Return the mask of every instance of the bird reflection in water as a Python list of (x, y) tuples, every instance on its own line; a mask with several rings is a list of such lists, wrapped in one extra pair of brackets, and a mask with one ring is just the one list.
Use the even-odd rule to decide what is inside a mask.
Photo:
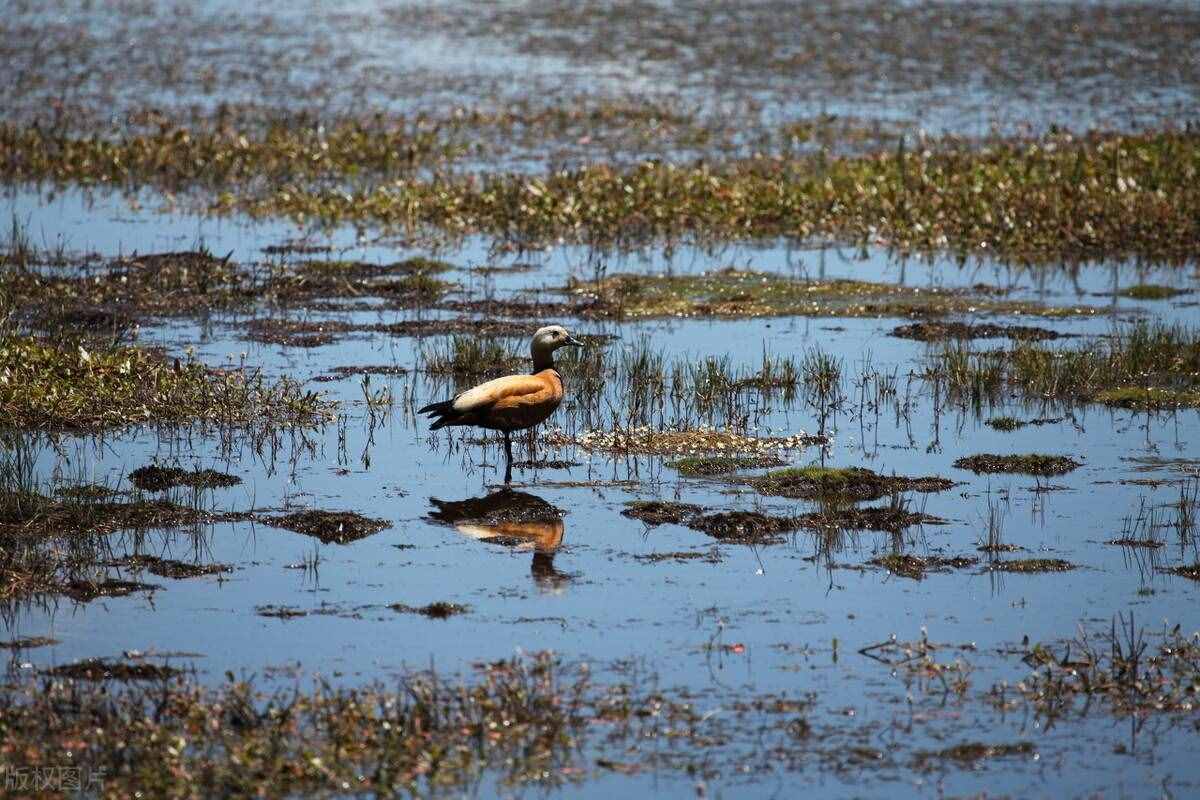
[(541, 498), (525, 492), (503, 489), (486, 496), (458, 501), (445, 501), (430, 497), (430, 503), (437, 509), (429, 514), (429, 520), (453, 526), (460, 533), (481, 541), (533, 552), (531, 573), (535, 582), (544, 589), (560, 589), (571, 577), (557, 570), (553, 563), (554, 555), (562, 543), (565, 531), (564, 512)]

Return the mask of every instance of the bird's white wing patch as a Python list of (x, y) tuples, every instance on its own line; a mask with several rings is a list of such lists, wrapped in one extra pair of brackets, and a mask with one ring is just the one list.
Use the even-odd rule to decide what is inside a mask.
[(488, 381), (464, 392), (456, 397), (451, 405), (456, 412), (463, 413), (495, 403), (496, 399), (504, 394), (503, 389), (513, 376), (506, 376)]

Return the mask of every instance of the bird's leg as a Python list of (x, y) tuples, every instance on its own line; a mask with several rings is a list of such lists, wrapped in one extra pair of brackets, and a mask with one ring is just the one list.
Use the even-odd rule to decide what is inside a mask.
[(504, 432), (504, 438), (506, 458), (505, 484), (511, 483), (512, 450), (511, 447), (511, 435), (509, 431), (505, 430)]
[(530, 463), (531, 467), (536, 468), (537, 461), (536, 440), (536, 435), (533, 428), (530, 429), (528, 444), (530, 452)]

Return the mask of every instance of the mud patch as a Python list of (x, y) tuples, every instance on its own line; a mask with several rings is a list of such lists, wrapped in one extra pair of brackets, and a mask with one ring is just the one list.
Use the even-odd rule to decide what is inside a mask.
[(916, 580), (922, 580), (928, 572), (948, 572), (952, 569), (959, 569), (975, 566), (979, 559), (964, 556), (946, 557), (936, 555), (923, 557), (909, 554), (890, 554), (869, 560), (868, 564), (884, 568), (894, 574)]
[(935, 752), (918, 752), (914, 761), (914, 767), (919, 770), (929, 770), (941, 765), (950, 764), (967, 769), (976, 768), (982, 761), (999, 758), (1030, 757), (1037, 752), (1032, 742), (1021, 742), (993, 745), (976, 742), (966, 742)]
[(779, 470), (747, 481), (758, 493), (796, 499), (809, 499), (830, 498), (856, 501), (877, 499), (889, 494), (912, 491), (928, 493), (945, 491), (956, 484), (952, 481), (936, 476), (914, 477), (880, 475), (868, 469), (856, 467), (840, 468), (812, 466)]
[(260, 517), (260, 521), (270, 526), (288, 530), (316, 538), (326, 544), (345, 544), (360, 540), (391, 527), (391, 523), (381, 519), (368, 518), (353, 512), (343, 511), (335, 512), (319, 510), (308, 510), (275, 517)]
[(1071, 472), (1083, 464), (1069, 457), (1034, 454), (1010, 455), (978, 454), (956, 460), (953, 464), (956, 468), (969, 470), (977, 474), (1016, 473), (1045, 477), (1060, 476)]
[(963, 340), (978, 339), (1004, 338), (1016, 341), (1037, 341), (1057, 339), (1064, 335), (1056, 331), (1044, 328), (1028, 326), (985, 324), (973, 324), (958, 322), (919, 322), (897, 327), (891, 332), (892, 336), (926, 342), (953, 339)]
[(145, 663), (123, 662), (113, 661), (97, 658), (93, 658), (74, 663), (41, 670), (41, 674), (78, 680), (97, 681), (113, 680), (122, 682), (137, 681), (162, 681), (182, 675), (184, 671), (167, 666)]
[(947, 524), (946, 520), (920, 512), (910, 511), (904, 504), (863, 508), (852, 506), (826, 508), (820, 511), (804, 514), (797, 518), (802, 527), (820, 530), (870, 530), (896, 533), (911, 527), (924, 524), (941, 525)]
[(133, 470), (128, 476), (134, 486), (144, 491), (161, 492), (175, 487), (184, 486), (199, 489), (227, 488), (242, 483), (242, 478), (210, 469), (188, 471), (177, 467), (164, 467), (156, 465), (149, 465)]
[(332, 344), (335, 340), (335, 334), (346, 333), (354, 328), (349, 324), (331, 320), (315, 322), (268, 318), (257, 318), (244, 325), (245, 339), (264, 344), (273, 344), (292, 347), (313, 348)]
[(161, 586), (125, 580), (108, 579), (96, 581), (78, 579), (63, 583), (56, 591), (78, 602), (85, 603), (101, 598), (123, 597), (137, 592), (161, 590)]
[(433, 619), (447, 619), (453, 616), (464, 614), (469, 611), (469, 607), (459, 604), (442, 601), (437, 601), (424, 606), (416, 607), (398, 603), (389, 605), (388, 608), (398, 613), (417, 614)]
[(255, 613), (259, 616), (271, 618), (288, 619), (308, 616), (308, 611), (290, 606), (270, 605), (271, 604), (255, 607)]
[(662, 501), (635, 501), (627, 504), (627, 508), (620, 513), (624, 516), (639, 520), (649, 525), (654, 526), (665, 524), (683, 524), (700, 514), (703, 509), (697, 505), (685, 503)]
[(1076, 566), (1062, 559), (1038, 558), (1031, 559), (1015, 559), (996, 561), (988, 565), (988, 569), (995, 571), (1018, 573), (1031, 573), (1064, 572), (1074, 570)]
[(664, 552), (658, 553), (636, 554), (632, 557), (637, 561), (645, 563), (679, 562), (702, 561), (706, 563), (714, 564), (722, 562), (719, 552), (715, 549), (706, 552), (686, 551)]
[(0, 649), (19, 650), (51, 646), (59, 643), (59, 640), (49, 637), (24, 637), (6, 641), (0, 641)]
[(756, 512), (734, 511), (695, 516), (685, 522), (687, 527), (700, 531), (723, 542), (740, 544), (757, 545), (779, 544), (786, 541), (783, 533), (795, 530), (800, 526), (795, 518), (771, 516)]

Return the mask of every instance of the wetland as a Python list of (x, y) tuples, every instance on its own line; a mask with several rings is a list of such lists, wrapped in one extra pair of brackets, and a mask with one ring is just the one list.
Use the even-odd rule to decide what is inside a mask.
[[(14, 796), (94, 796), (776, 796), (801, 789), (815, 796), (1190, 796), (1200, 785), (1193, 752), (1200, 721), (1200, 59), (1200, 14), (1189, 3), (1107, 0), (940, 2), (497, 4), (394, 2), (233, 4), (16, 2), (0, 25), (0, 53), (13, 75), (0, 92), (0, 457), (0, 779)], [(430, 430), (416, 410), (499, 375), (531, 371), (530, 335), (560, 323), (586, 345), (558, 358), (566, 399), (544, 426), (514, 435), (514, 482), (504, 484), (504, 437), (485, 429)]]

